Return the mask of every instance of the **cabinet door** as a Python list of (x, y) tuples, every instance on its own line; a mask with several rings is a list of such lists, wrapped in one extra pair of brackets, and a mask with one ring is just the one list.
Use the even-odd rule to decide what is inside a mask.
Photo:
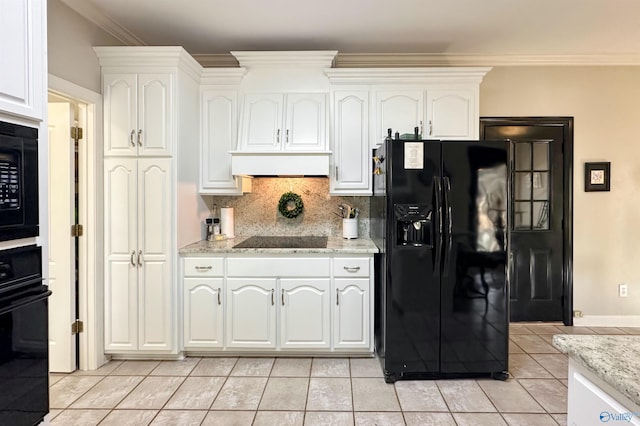
[(138, 299), (137, 277), (138, 273), (137, 254), (137, 160), (130, 158), (106, 158), (104, 164), (104, 204), (105, 298), (105, 351), (125, 351), (137, 349)]
[(0, 7), (0, 63), (0, 110), (38, 120), (43, 118), (46, 97), (46, 56), (44, 52), (46, 45), (46, 0), (24, 0), (22, 1), (2, 1)]
[(138, 126), (136, 134), (136, 142), (138, 146), (138, 156), (171, 156), (171, 122), (172, 100), (172, 74), (138, 74)]
[(284, 142), (286, 150), (299, 151), (321, 151), (326, 149), (326, 94), (322, 93), (313, 93), (309, 94), (288, 94), (286, 98), (286, 118), (284, 132)]
[(230, 348), (276, 348), (276, 297), (275, 293), (276, 287), (276, 278), (228, 278), (226, 285), (226, 301), (227, 305), (226, 330), (226, 346)]
[(421, 134), (425, 118), (424, 105), (424, 91), (420, 89), (411, 89), (409, 90), (381, 90), (376, 92), (376, 106), (377, 110), (376, 119), (376, 130), (374, 147), (378, 144), (382, 143), (388, 134), (388, 129), (392, 129), (392, 137), (395, 137), (395, 133), (404, 134), (413, 134), (416, 126)]
[(334, 280), (335, 286), (335, 296), (336, 298), (334, 308), (334, 321), (333, 344), (334, 348), (369, 348), (370, 344), (370, 283), (369, 279), (361, 278), (337, 278)]
[(427, 125), (427, 133), (426, 138), (441, 139), (465, 139), (474, 140), (478, 138), (479, 115), (476, 111), (476, 98), (474, 89), (436, 89), (427, 91), (427, 112), (428, 116)]
[(248, 151), (280, 151), (284, 142), (284, 136), (282, 127), (283, 123), (284, 94), (247, 94), (244, 99), (242, 119), (241, 136), (242, 149)]
[(280, 279), (280, 322), (280, 348), (330, 348), (330, 279)]
[(237, 92), (233, 90), (205, 90), (202, 94), (201, 150), (200, 193), (215, 194), (242, 195), (242, 179), (231, 174), (231, 156), (228, 152), (236, 149), (237, 137), (236, 133), (237, 125)]
[(138, 159), (138, 252), (136, 257), (139, 271), (139, 349), (154, 350), (172, 350), (173, 322), (172, 300), (177, 300), (172, 293), (173, 288), (172, 283), (173, 270), (172, 259), (172, 213), (173, 209), (171, 179), (171, 159)]
[(138, 101), (137, 92), (137, 74), (129, 73), (127, 74), (103, 74), (104, 128), (104, 156), (137, 156), (137, 133), (138, 129), (137, 118)]
[(334, 91), (333, 96), (333, 145), (332, 149), (334, 162), (334, 167), (331, 171), (331, 194), (348, 195), (371, 195), (371, 161), (369, 153), (369, 137), (368, 133), (369, 121), (369, 91), (360, 91)]
[(184, 349), (215, 348), (223, 347), (223, 309), (222, 300), (223, 278), (185, 278), (183, 282), (184, 312)]

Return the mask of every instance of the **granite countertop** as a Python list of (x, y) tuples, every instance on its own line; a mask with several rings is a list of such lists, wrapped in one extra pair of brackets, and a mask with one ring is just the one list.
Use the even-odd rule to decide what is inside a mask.
[(586, 367), (598, 377), (617, 390), (636, 404), (640, 406), (640, 360), (640, 336), (596, 335), (553, 335), (553, 345)]
[(234, 254), (238, 253), (247, 254), (370, 254), (377, 253), (378, 249), (371, 239), (360, 237), (356, 239), (347, 239), (340, 237), (328, 237), (326, 248), (238, 248), (234, 249), (233, 247), (248, 238), (248, 236), (237, 236), (231, 239), (213, 242), (205, 241), (199, 241), (180, 248), (179, 255), (202, 256), (213, 254)]

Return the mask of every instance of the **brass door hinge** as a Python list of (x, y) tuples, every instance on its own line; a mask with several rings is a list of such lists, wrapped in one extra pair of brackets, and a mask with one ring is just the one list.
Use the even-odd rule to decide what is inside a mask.
[(83, 331), (83, 322), (78, 319), (72, 323), (71, 328), (72, 335), (73, 335), (84, 332)]
[(83, 129), (80, 127), (71, 127), (71, 138), (77, 141), (83, 138)]
[(71, 236), (74, 237), (79, 237), (83, 235), (83, 226), (80, 224), (76, 224), (71, 226)]

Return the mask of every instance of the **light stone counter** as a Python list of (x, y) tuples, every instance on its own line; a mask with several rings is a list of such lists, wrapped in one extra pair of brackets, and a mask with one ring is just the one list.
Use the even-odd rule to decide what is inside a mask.
[(640, 336), (578, 335), (553, 335), (553, 345), (581, 364), (598, 377), (637, 405), (640, 405)]
[(205, 256), (213, 254), (318, 254), (369, 254), (378, 253), (378, 249), (370, 238), (345, 239), (341, 237), (328, 237), (327, 248), (240, 248), (234, 249), (233, 247), (248, 238), (237, 236), (235, 238), (216, 242), (200, 241), (187, 245), (179, 250), (179, 254), (185, 256)]

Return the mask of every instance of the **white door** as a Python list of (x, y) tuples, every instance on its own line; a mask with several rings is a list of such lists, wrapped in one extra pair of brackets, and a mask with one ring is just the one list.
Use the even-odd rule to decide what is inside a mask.
[(310, 94), (288, 94), (286, 100), (286, 116), (284, 132), (284, 149), (294, 151), (320, 151), (326, 149), (326, 94), (322, 93), (312, 93)]
[(384, 90), (376, 92), (377, 116), (376, 136), (375, 144), (381, 144), (388, 135), (388, 129), (392, 129), (392, 137), (394, 137), (397, 131), (400, 135), (407, 134), (414, 134), (415, 127), (418, 127), (418, 132), (423, 133), (423, 126), (425, 117), (424, 110), (424, 91), (419, 89), (413, 90)]
[(427, 138), (439, 139), (478, 139), (478, 121), (475, 109), (476, 102), (474, 89), (436, 89), (427, 91), (427, 112), (428, 116), (427, 127)]
[(49, 201), (49, 237), (49, 251), (48, 255), (49, 271), (48, 284), (52, 292), (49, 302), (49, 347), (50, 353), (49, 362), (50, 372), (73, 372), (76, 368), (76, 338), (71, 332), (71, 326), (76, 317), (75, 301), (76, 297), (75, 276), (75, 242), (71, 234), (71, 227), (74, 223), (75, 206), (74, 181), (75, 162), (74, 157), (74, 145), (70, 132), (74, 122), (73, 105), (66, 102), (48, 103), (49, 177), (48, 181)]
[(224, 280), (220, 278), (184, 278), (183, 286), (184, 308), (183, 326), (184, 330), (184, 348), (215, 348), (223, 346), (223, 297), (222, 293)]
[(284, 143), (283, 114), (284, 94), (247, 94), (244, 99), (241, 132), (241, 139), (242, 148), (247, 151), (281, 151)]
[(330, 348), (330, 279), (286, 279), (282, 278), (280, 282), (280, 310), (281, 314), (280, 343), (280, 348)]
[(276, 278), (228, 278), (226, 285), (226, 296), (227, 307), (226, 330), (227, 348), (276, 348), (276, 297), (275, 293), (276, 287)]
[(369, 279), (359, 278), (336, 278), (335, 282), (336, 294), (333, 337), (334, 341), (334, 348), (368, 348), (370, 344), (369, 307), (369, 287), (370, 283)]

